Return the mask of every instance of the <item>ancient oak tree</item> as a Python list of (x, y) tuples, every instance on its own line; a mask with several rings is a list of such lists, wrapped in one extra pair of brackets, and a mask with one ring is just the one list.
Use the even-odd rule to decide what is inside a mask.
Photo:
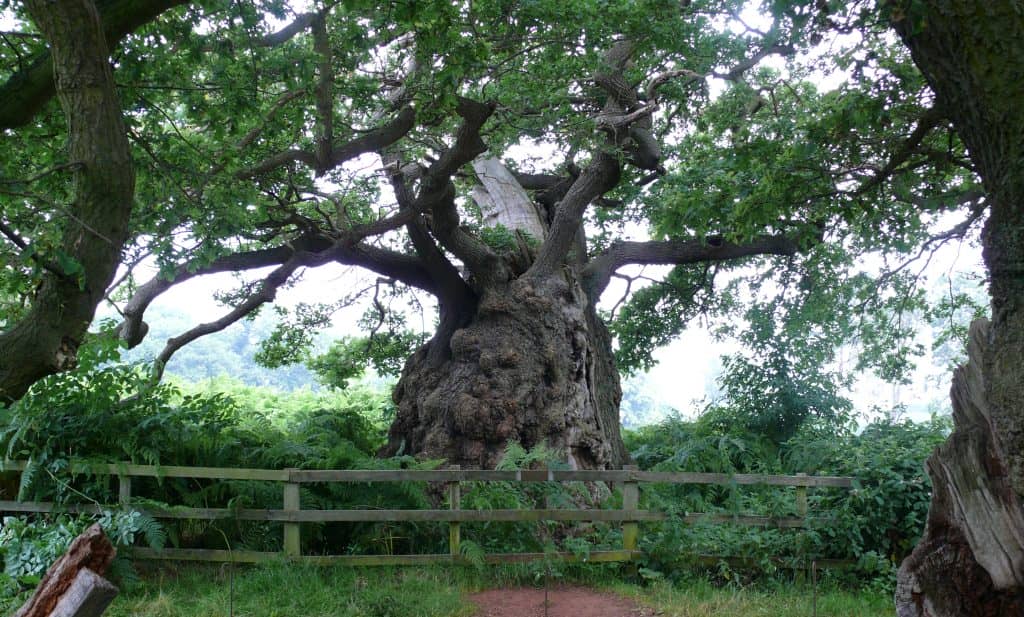
[[(17, 27), (1, 36), (0, 122), (7, 128), (0, 163), (0, 398), (16, 401), (41, 377), (71, 367), (97, 305), (106, 298), (122, 313), (120, 323), (101, 332), (134, 347), (147, 337), (146, 310), (161, 293), (185, 281), (220, 271), (260, 273), (224, 297), (224, 315), (170, 338), (154, 360), (156, 379), (177, 349), (266, 307), (307, 270), (333, 263), (356, 267), (374, 277), (358, 289), (323, 289), (323, 304), (293, 313), (264, 350), (268, 364), (302, 360), (303, 328), (329, 322), (332, 308), (365, 291), (367, 336), (317, 360), (343, 378), (352, 355), (380, 362), (406, 354), (394, 395), (398, 411), (385, 452), (426, 455), (465, 465), (494, 465), (508, 441), (555, 446), (577, 467), (619, 466), (626, 457), (619, 434), (619, 371), (650, 365), (652, 352), (702, 314), (736, 315), (735, 334), (791, 375), (829, 365), (840, 342), (857, 336), (877, 366), (897, 371), (907, 360), (893, 340), (907, 333), (886, 316), (915, 303), (909, 259), (970, 231), (985, 207), (973, 165), (909, 55), (890, 35), (888, 18), (872, 8), (847, 18), (830, 14), (828, 3), (712, 1), (633, 1), (313, 2), (299, 10), (282, 1), (184, 3), (77, 0), (46, 11), (14, 3), (7, 16)], [(417, 301), (434, 298), (436, 330), (411, 333), (390, 299)], [(867, 252), (885, 256), (883, 275), (855, 265)], [(948, 229), (935, 231), (936, 217), (953, 211), (959, 217)]]

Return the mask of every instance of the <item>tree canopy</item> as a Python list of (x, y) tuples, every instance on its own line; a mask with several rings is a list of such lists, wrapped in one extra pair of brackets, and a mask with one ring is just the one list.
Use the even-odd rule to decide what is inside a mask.
[[(145, 309), (172, 285), (207, 273), (273, 269), (225, 294), (225, 315), (171, 337), (155, 360), (157, 374), (175, 351), (195, 339), (253, 314), (306, 269), (333, 262), (364, 268), (378, 278), (361, 290), (324, 289), (322, 306), (307, 305), (283, 318), (261, 356), (268, 365), (302, 359), (309, 332), (357, 295), (372, 299), (364, 324), (368, 337), (344, 342), (316, 362), (319, 370), (343, 381), (352, 365), (371, 360), (396, 373), (423, 334), (410, 332), (394, 298), (437, 300), (437, 343), (425, 348), (434, 367), (458, 347), (451, 336), (517, 281), (538, 289), (563, 276), (591, 312), (614, 278), (623, 297), (611, 312), (599, 315), (614, 335), (618, 370), (631, 371), (652, 364), (652, 353), (701, 315), (725, 315), (734, 321), (733, 334), (755, 351), (752, 368), (801, 401), (821, 394), (798, 391), (822, 372), (844, 341), (858, 340), (864, 365), (897, 379), (913, 348), (899, 343), (911, 333), (899, 315), (922, 306), (916, 267), (906, 265), (946, 240), (963, 238), (980, 220), (985, 202), (970, 159), (907, 51), (891, 33), (892, 20), (913, 19), (888, 3), (700, 1), (315, 2), (301, 8), (282, 2), (71, 2), (61, 22), (31, 1), (6, 7), (13, 25), (0, 50), (0, 125), (6, 127), (0, 156), (0, 394), (14, 400), (43, 375), (72, 367), (94, 309), (105, 298), (124, 316), (115, 333), (134, 347), (146, 336)], [(510, 173), (512, 191), (539, 224), (516, 228), (496, 214), (493, 173)], [(140, 264), (156, 263), (159, 274), (148, 280), (137, 273)], [(95, 63), (95, 77), (84, 83), (81, 59)], [(879, 269), (862, 265), (867, 254), (884, 264)]]

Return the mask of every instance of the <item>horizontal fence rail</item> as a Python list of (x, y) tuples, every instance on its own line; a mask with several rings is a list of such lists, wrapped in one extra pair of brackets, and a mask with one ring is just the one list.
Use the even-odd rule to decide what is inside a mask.
[[(510, 471), (494, 470), (281, 470), (140, 465), (136, 464), (112, 464), (78, 463), (71, 466), (74, 472), (101, 475), (166, 478), (182, 478), (272, 481), (296, 483), (335, 482), (376, 482), (399, 481), (446, 482), (462, 481), (479, 482), (637, 482), (683, 484), (727, 484), (849, 488), (853, 486), (853, 478), (829, 476), (701, 473), (695, 472), (656, 472), (633, 470), (533, 470)], [(0, 471), (23, 471), (27, 466), (27, 461), (2, 461)]]
[[(134, 558), (253, 563), (285, 558), (319, 564), (375, 565), (413, 565), (464, 561), (460, 552), (461, 522), (593, 521), (622, 523), (623, 550), (592, 551), (582, 556), (574, 553), (529, 553), (485, 555), (485, 563), (506, 563), (550, 559), (564, 561), (615, 562), (636, 561), (641, 555), (639, 548), (639, 523), (678, 519), (690, 524), (704, 523), (800, 529), (808, 524), (807, 488), (851, 488), (854, 478), (833, 476), (736, 474), (640, 471), (634, 466), (626, 466), (621, 470), (464, 470), (457, 467), (440, 470), (282, 470), (140, 465), (127, 463), (101, 464), (80, 462), (70, 465), (74, 473), (119, 477), (119, 505), (131, 505), (131, 478), (182, 478), (220, 480), (245, 480), (283, 483), (282, 509), (159, 507), (149, 505), (135, 509), (154, 517), (167, 519), (272, 521), (284, 523), (282, 552), (233, 550), (132, 548)], [(428, 522), (432, 521), (449, 523), (449, 555), (301, 555), (301, 523), (326, 522)], [(752, 485), (793, 487), (796, 492), (797, 516), (777, 517), (746, 514), (699, 513), (671, 514), (639, 509), (639, 483), (683, 484)], [(594, 482), (617, 483), (622, 487), (623, 503), (619, 509), (521, 509), (461, 510), (461, 482)], [(304, 483), (347, 483), (402, 482), (438, 482), (448, 484), (449, 509), (362, 509), (322, 510), (302, 509), (299, 488)], [(98, 513), (104, 508), (95, 504), (61, 504), (0, 500), (0, 513)], [(28, 468), (28, 461), (0, 461), (0, 472), (22, 472)], [(723, 556), (693, 556), (698, 563), (741, 562), (746, 558)], [(819, 567), (842, 567), (852, 563), (846, 560), (818, 560)]]

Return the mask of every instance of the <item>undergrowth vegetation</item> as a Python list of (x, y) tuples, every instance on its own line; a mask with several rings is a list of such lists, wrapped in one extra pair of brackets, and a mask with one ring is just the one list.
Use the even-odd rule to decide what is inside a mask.
[[(806, 586), (722, 587), (700, 577), (678, 585), (625, 583), (618, 568), (572, 568), (545, 578), (536, 565), (499, 566), (486, 570), (443, 568), (366, 569), (272, 565), (252, 568), (198, 567), (178, 572), (163, 567), (143, 573), (147, 584), (128, 591), (109, 610), (110, 617), (204, 617), (253, 616), (302, 617), (467, 617), (478, 613), (469, 594), (483, 589), (516, 587), (553, 588), (567, 584), (579, 584), (605, 589), (626, 597), (649, 609), (643, 613), (674, 617), (804, 617), (817, 608), (817, 615), (832, 617), (885, 617), (891, 614), (891, 601), (886, 595), (846, 591), (830, 587), (819, 587), (816, 594)], [(268, 592), (288, 589), (287, 593)]]
[[(822, 573), (824, 581), (888, 592), (896, 565), (913, 548), (928, 512), (929, 486), (921, 463), (949, 431), (948, 419), (936, 418), (924, 423), (876, 421), (857, 431), (848, 413), (806, 415), (783, 434), (759, 431), (749, 412), (734, 404), (710, 406), (696, 421), (674, 417), (624, 434), (635, 463), (648, 470), (739, 473), (847, 475), (858, 478), (854, 489), (811, 489), (808, 500), (813, 521), (804, 529), (772, 529), (685, 523), (681, 517), (642, 525), (640, 576), (651, 583), (678, 584), (699, 578), (717, 584), (739, 585), (792, 578), (816, 559), (851, 559), (856, 567)], [(24, 474), (0, 474), (0, 498), (100, 504), (117, 503), (116, 479), (71, 471), (71, 461), (266, 468), (338, 469), (434, 468), (444, 461), (375, 458), (393, 411), (388, 397), (380, 392), (355, 386), (344, 391), (282, 393), (232, 383), (159, 385), (142, 398), (125, 397), (147, 376), (128, 366), (52, 376), (0, 417), (0, 455), (31, 461)], [(119, 544), (279, 551), (282, 529), (278, 523), (234, 520), (160, 522), (130, 510), (105, 510), (101, 522)], [(22, 596), (65, 545), (95, 517), (59, 513), (31, 518), (6, 517), (0, 530), (0, 608)], [(584, 557), (591, 551), (621, 547), (621, 533), (617, 524), (463, 523), (462, 552), (471, 564), (481, 565), (484, 553), (569, 551)], [(447, 529), (439, 523), (331, 523), (302, 525), (303, 553), (446, 553)], [(788, 516), (796, 513), (795, 490), (781, 487), (652, 484), (641, 487), (641, 508), (679, 514), (698, 512)], [(281, 486), (270, 482), (136, 478), (132, 484), (133, 504), (233, 508), (280, 508)], [(600, 484), (465, 483), (462, 508), (614, 507), (621, 503), (620, 494)], [(301, 496), (304, 509), (385, 509), (446, 507), (441, 488), (414, 483), (304, 484)], [(560, 454), (541, 446), (528, 450), (511, 444), (501, 465), (509, 469), (559, 467)], [(544, 576), (559, 576), (560, 568), (541, 564)], [(132, 576), (121, 564), (118, 576)]]

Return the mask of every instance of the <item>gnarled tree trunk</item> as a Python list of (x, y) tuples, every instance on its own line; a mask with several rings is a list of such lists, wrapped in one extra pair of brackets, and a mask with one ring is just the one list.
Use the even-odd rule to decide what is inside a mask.
[[(618, 374), (612, 361), (610, 337), (578, 282), (556, 276), (539, 287), (519, 278), (505, 286), (484, 291), (471, 318), (448, 338), (439, 334), (408, 361), (393, 395), (399, 411), (391, 430), (386, 454), (415, 453), (473, 467), (494, 467), (511, 440), (528, 448), (543, 443), (564, 453), (570, 465), (577, 468), (603, 468), (620, 465), (627, 459), (619, 430), (618, 406), (621, 396)], [(429, 362), (431, 346), (447, 346), (447, 359), (438, 365)]]
[[(578, 256), (555, 274), (539, 279), (520, 278), (478, 281), (475, 292), (459, 306), (442, 307), (442, 329), (408, 361), (393, 395), (399, 411), (391, 429), (385, 454), (410, 453), (445, 459), (448, 463), (492, 468), (499, 462), (507, 444), (514, 441), (527, 448), (543, 443), (561, 452), (573, 468), (603, 468), (620, 465), (627, 459), (619, 430), (618, 407), (622, 394), (612, 355), (610, 335), (594, 309), (594, 303), (580, 283), (583, 263)], [(517, 245), (503, 257), (510, 272), (523, 273), (534, 257), (526, 239), (543, 240), (550, 222), (499, 160), (484, 156), (473, 163), (480, 183), (473, 194), (491, 225), (499, 225), (516, 234)], [(445, 321), (456, 323), (455, 327), (444, 328)]]
[(928, 461), (935, 488), (924, 539), (900, 568), (897, 601), (900, 616), (985, 616), (1024, 614), (1024, 532), (1020, 498), (1024, 493), (1024, 107), (1024, 5), (1017, 0), (978, 2), (966, 0), (930, 0), (926, 2), (895, 2), (894, 25), (935, 92), (940, 109), (953, 121), (983, 181), (991, 214), (984, 230), (984, 259), (989, 272), (992, 303), (992, 325), (974, 327), (969, 365), (956, 374), (953, 393), (957, 427), (951, 439)]
[(68, 159), (77, 166), (74, 172), (74, 203), (70, 205), (62, 240), (62, 250), (77, 261), (81, 273), (47, 272), (27, 315), (6, 332), (0, 333), (0, 403), (18, 399), (41, 377), (75, 366), (78, 346), (116, 272), (127, 236), (134, 195), (134, 175), (131, 154), (108, 56), (108, 46), (95, 4), (89, 0), (55, 3), (39, 1), (27, 2), (29, 11), (51, 47), (57, 94), (68, 123)]

